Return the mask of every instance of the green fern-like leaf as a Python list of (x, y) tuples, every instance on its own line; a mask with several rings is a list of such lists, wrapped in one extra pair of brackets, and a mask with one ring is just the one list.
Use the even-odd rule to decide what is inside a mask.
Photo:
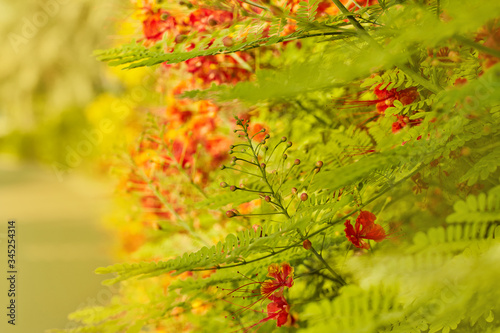
[(478, 223), (493, 222), (500, 222), (500, 188), (495, 186), (488, 194), (482, 193), (476, 196), (474, 195), (469, 195), (465, 201), (457, 201), (454, 206), (455, 212), (447, 217), (446, 222), (451, 223), (474, 222)]
[(397, 287), (380, 285), (381, 286), (373, 286), (367, 290), (353, 285), (342, 288), (341, 295), (336, 298), (332, 301), (326, 299), (308, 306), (304, 312), (304, 316), (310, 318), (308, 327), (303, 332), (376, 332), (378, 328), (382, 328), (401, 311), (401, 305), (397, 300)]
[(116, 273), (118, 276), (116, 278), (104, 281), (105, 284), (113, 284), (134, 277), (140, 276), (143, 278), (151, 277), (175, 271), (173, 274), (179, 274), (186, 271), (202, 269), (213, 269), (223, 265), (241, 262), (243, 257), (260, 254), (264, 256), (269, 254), (273, 247), (277, 246), (280, 241), (284, 240), (286, 245), (287, 240), (282, 238), (282, 232), (276, 224), (265, 224), (256, 230), (244, 230), (237, 233), (237, 235), (229, 234), (226, 238), (224, 242), (220, 242), (210, 248), (204, 247), (197, 252), (185, 253), (181, 256), (167, 261), (153, 262), (147, 262), (131, 264), (119, 264), (97, 269), (95, 273), (102, 274)]
[(297, 11), (298, 22), (298, 26), (299, 28), (303, 28), (307, 27), (307, 23), (310, 22), (314, 22), (320, 0), (304, 0), (306, 1), (301, 1), (299, 4), (299, 8)]
[(482, 180), (486, 180), (490, 174), (494, 173), (500, 165), (500, 148), (497, 147), (489, 153), (478, 160), (471, 169), (468, 170), (467, 173), (460, 178), (460, 182), (465, 182), (466, 180), (469, 187), (477, 183), (479, 179)]

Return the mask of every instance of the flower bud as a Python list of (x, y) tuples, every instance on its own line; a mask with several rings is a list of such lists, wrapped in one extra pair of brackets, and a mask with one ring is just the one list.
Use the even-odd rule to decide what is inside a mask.
[(283, 154), (283, 156), (282, 156), (285, 161), (287, 158), (287, 154)]
[(317, 166), (315, 167), (321, 168), (323, 166), (323, 162), (321, 161), (317, 161), (315, 165)]
[(224, 188), (228, 186), (229, 185), (225, 182), (221, 182), (220, 185), (223, 189)]
[(304, 249), (309, 250), (311, 249), (312, 245), (310, 240), (307, 239), (303, 241), (303, 245)]
[(288, 141), (287, 144), (288, 147), (291, 147), (292, 146), (292, 142), (290, 141)]
[(232, 37), (227, 36), (225, 37), (224, 37), (222, 41), (223, 41), (223, 45), (226, 47), (230, 47), (234, 45), (234, 41)]
[(301, 163), (300, 159), (296, 159), (294, 162), (295, 165), (299, 165)]
[(301, 201), (305, 201), (309, 198), (308, 197), (307, 193), (302, 193), (300, 197)]
[(175, 39), (175, 43), (181, 43), (186, 40), (186, 36), (181, 34), (180, 34), (176, 36)]
[(281, 139), (282, 142), (285, 142), (287, 139), (287, 137), (283, 136)]
[(233, 186), (230, 186), (230, 190), (234, 192), (235, 190), (236, 192), (237, 187), (235, 185), (231, 185)]
[(214, 26), (218, 24), (217, 20), (216, 20), (212, 18), (211, 17), (208, 21), (208, 23), (210, 26)]
[(229, 210), (227, 211), (226, 212), (226, 216), (229, 218), (235, 217), (237, 215), (233, 210)]
[(261, 163), (261, 165), (260, 165), (262, 169), (265, 169), (266, 168), (266, 164), (265, 163)]
[(270, 202), (271, 200), (270, 196), (265, 196), (265, 198), (264, 198), (266, 202)]
[(297, 188), (293, 187), (291, 190), (293, 195), (295, 195), (297, 192)]
[(265, 136), (265, 139), (269, 139), (270, 137), (269, 133), (268, 135), (267, 133)]
[(226, 168), (225, 165), (221, 165), (220, 168), (220, 170), (224, 170)]

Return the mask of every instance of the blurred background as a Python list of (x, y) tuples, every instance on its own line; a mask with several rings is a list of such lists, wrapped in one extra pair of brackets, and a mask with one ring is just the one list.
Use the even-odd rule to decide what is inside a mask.
[(0, 0), (0, 39), (2, 54), (0, 64), (0, 266), (0, 308), (5, 309), (8, 303), (7, 292), (7, 221), (14, 218), (17, 225), (17, 317), (15, 328), (7, 324), (6, 314), (2, 310), (0, 332), (40, 332), (52, 328), (70, 328), (67, 317), (70, 312), (85, 306), (105, 304), (116, 291), (100, 284), (103, 278), (94, 274), (94, 268), (112, 263), (110, 252), (111, 236), (103, 229), (101, 221), (110, 208), (114, 184), (108, 171), (114, 149), (127, 134), (125, 128), (130, 119), (130, 104), (123, 101), (127, 94), (126, 83), (91, 55), (95, 49), (111, 47), (120, 27), (116, 21), (126, 13), (113, 1), (102, 2), (91, 0), (26, 0), (18, 1)]

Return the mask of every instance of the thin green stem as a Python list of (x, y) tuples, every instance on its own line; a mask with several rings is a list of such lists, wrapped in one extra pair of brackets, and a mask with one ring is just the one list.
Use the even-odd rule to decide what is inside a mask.
[[(310, 270), (307, 274), (306, 272), (307, 275), (319, 275), (326, 279), (327, 279), (333, 282), (337, 282), (338, 283), (339, 281), (321, 272), (322, 269), (326, 269), (326, 267), (321, 269), (314, 270), (314, 268), (308, 265), (303, 263), (304, 266)], [(302, 274), (300, 276), (296, 276), (296, 278), (298, 278), (304, 275), (306, 274)]]
[(265, 182), (271, 193), (273, 197), (277, 198), (279, 202), (277, 204), (283, 214), (288, 218), (290, 218), (289, 214), (283, 206), (280, 199), (276, 194), (273, 187), (272, 186), (269, 182), (266, 175), (265, 168), (261, 167), (262, 166), (258, 164), (258, 157), (257, 153), (254, 148), (246, 128), (244, 128), (247, 140), (250, 147), (255, 158), (255, 160), (260, 171), (262, 176), (262, 178)]
[(310, 249), (315, 256), (321, 261), (330, 272), (341, 285), (346, 285), (346, 283), (344, 279), (337, 273), (333, 270), (333, 269), (324, 259), (321, 254), (319, 254), (311, 245), (311, 249)]
[[(312, 245), (311, 246), (310, 251), (319, 259), (330, 272), (334, 277), (340, 285), (346, 285), (346, 283), (344, 279), (337, 273), (333, 269), (324, 259), (321, 254), (320, 254), (316, 251)], [(303, 240), (307, 238), (301, 233), (300, 229), (297, 229), (297, 232)]]
[(256, 216), (273, 215), (286, 214), (283, 212), (272, 212), (270, 213), (263, 213), (247, 214), (239, 214), (236, 216), (241, 216), (245, 217)]
[(462, 36), (456, 34), (455, 39), (456, 39), (464, 44), (477, 50), (496, 57), (500, 59), (500, 51), (493, 49), (490, 48), (483, 45), (470, 40)]
[(242, 170), (231, 167), (224, 166), (226, 167), (223, 168), (228, 169), (234, 170), (236, 171), (247, 174), (257, 177), (261, 177), (260, 175), (249, 172)]
[(250, 192), (261, 193), (266, 193), (271, 194), (271, 192), (266, 191), (256, 190), (248, 189), (240, 187), (235, 188), (238, 190)]
[(283, 179), (283, 180), (280, 185), (276, 191), (279, 191), (287, 178), (292, 170), (295, 166), (295, 164), (292, 164), (292, 165), (288, 171)]
[(242, 0), (242, 2), (246, 3), (252, 6), (259, 8), (263, 10), (270, 11), (270, 9), (259, 4), (253, 2), (249, 0)]
[(234, 157), (234, 161), (239, 161), (237, 160), (243, 161), (250, 164), (257, 166), (257, 164), (253, 162), (240, 158), (236, 157)]
[(357, 29), (359, 34), (365, 36), (370, 37), (362, 25), (356, 20), (351, 12), (338, 0), (332, 0), (332, 1), (342, 13), (346, 15), (351, 24)]

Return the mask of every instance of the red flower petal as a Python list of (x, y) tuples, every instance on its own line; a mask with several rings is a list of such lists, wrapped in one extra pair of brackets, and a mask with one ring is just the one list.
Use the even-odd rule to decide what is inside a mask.
[(359, 248), (369, 249), (369, 244), (363, 240), (366, 239), (370, 239), (379, 242), (385, 239), (387, 235), (386, 235), (385, 231), (382, 226), (375, 224), (376, 217), (373, 213), (366, 211), (360, 211), (358, 218), (356, 220), (355, 227), (353, 227), (349, 220), (346, 220), (344, 224), (346, 226), (345, 230), (346, 238), (354, 245)]

